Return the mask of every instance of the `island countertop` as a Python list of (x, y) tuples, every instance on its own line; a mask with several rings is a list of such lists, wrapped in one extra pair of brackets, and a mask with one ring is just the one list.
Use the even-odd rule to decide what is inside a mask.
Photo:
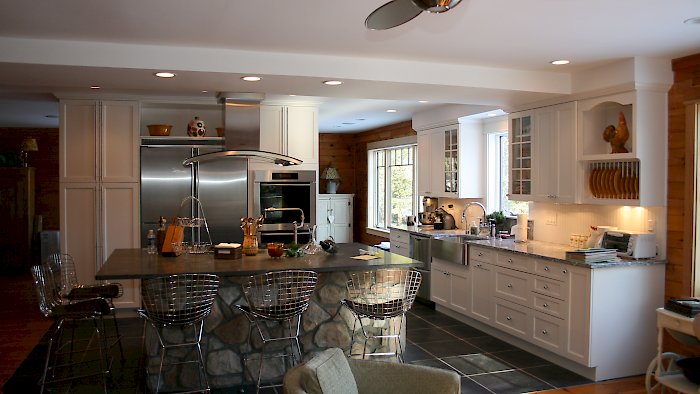
[[(274, 259), (268, 256), (266, 250), (260, 250), (256, 256), (244, 256), (240, 259), (215, 259), (212, 254), (186, 254), (176, 257), (164, 257), (158, 254), (150, 255), (143, 249), (115, 249), (94, 277), (98, 280), (125, 279), (137, 279), (184, 273), (210, 273), (222, 276), (244, 276), (271, 271), (291, 269), (306, 269), (318, 272), (334, 272), (343, 271), (374, 270), (386, 268), (406, 268), (424, 265), (421, 262), (359, 243), (337, 244), (339, 250), (335, 255), (322, 252), (297, 258), (282, 257)], [(379, 257), (371, 260), (361, 260), (350, 258), (360, 255), (360, 249), (367, 250), (373, 253), (377, 253)]]

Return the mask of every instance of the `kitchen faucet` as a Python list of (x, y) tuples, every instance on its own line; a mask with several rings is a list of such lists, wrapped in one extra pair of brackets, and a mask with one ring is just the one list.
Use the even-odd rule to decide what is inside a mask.
[[(466, 218), (466, 213), (470, 206), (475, 205), (479, 206), (483, 212), (483, 219), (479, 226), (478, 236), (481, 231), (481, 227), (483, 227), (487, 225), (486, 210), (485, 206), (482, 203), (478, 202), (469, 202), (465, 207), (462, 213), (461, 220), (463, 222), (465, 222)], [(467, 224), (467, 228), (466, 232), (469, 233), (469, 228)]]
[(297, 230), (302, 227), (303, 227), (305, 218), (304, 211), (300, 208), (277, 208), (272, 207), (264, 209), (264, 213), (279, 211), (298, 211), (301, 213), (300, 217), (301, 221), (297, 226), (297, 221), (292, 221), (293, 231), (293, 240), (294, 244), (297, 244)]

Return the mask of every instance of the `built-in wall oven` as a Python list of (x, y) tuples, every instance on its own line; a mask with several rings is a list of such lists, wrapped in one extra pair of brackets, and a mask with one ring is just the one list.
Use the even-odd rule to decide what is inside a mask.
[[(289, 243), (293, 241), (294, 233), (294, 222), (301, 223), (303, 214), (303, 226), (297, 229), (297, 242), (301, 244), (306, 243), (311, 239), (311, 229), (316, 220), (316, 171), (292, 171), (288, 170), (270, 171), (257, 170), (253, 174), (253, 195), (255, 215), (264, 215), (265, 219), (258, 231), (261, 245), (270, 242), (280, 242)], [(267, 208), (299, 208), (280, 210), (266, 211)]]

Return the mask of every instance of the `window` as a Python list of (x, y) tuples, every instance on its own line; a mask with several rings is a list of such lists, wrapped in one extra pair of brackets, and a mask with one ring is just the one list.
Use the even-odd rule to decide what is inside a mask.
[(494, 211), (503, 211), (507, 214), (528, 213), (528, 202), (522, 201), (513, 201), (508, 199), (509, 181), (509, 155), (508, 132), (497, 132), (495, 133), (490, 133), (487, 138), (487, 147), (488, 151), (487, 158), (488, 162), (487, 169), (487, 185), (488, 189), (487, 204), (488, 209)]
[(417, 192), (415, 160), (416, 152), (416, 144), (412, 144), (368, 150), (368, 227), (388, 231), (388, 226), (406, 224), (406, 216), (417, 214)]

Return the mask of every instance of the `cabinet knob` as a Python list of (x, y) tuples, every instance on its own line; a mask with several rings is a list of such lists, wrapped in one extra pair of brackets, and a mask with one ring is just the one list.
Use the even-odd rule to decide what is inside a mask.
[(507, 284), (508, 289), (509, 288), (512, 288), (513, 287), (512, 284)]
[(548, 308), (548, 304), (546, 303), (544, 303), (543, 306), (544, 308)]
[(547, 335), (548, 333), (548, 331), (546, 330), (542, 330), (542, 334)]
[(549, 286), (545, 284), (543, 287), (543, 289), (548, 290), (549, 288)]
[(509, 316), (507, 316), (506, 319), (507, 320), (509, 321), (513, 319)]
[(478, 264), (477, 262), (476, 267), (480, 268), (482, 266), (479, 262)]
[(509, 263), (513, 263), (513, 260), (509, 258), (507, 261)]
[(479, 257), (483, 256), (483, 254), (484, 253), (480, 252), (478, 254)]
[(448, 276), (451, 275), (447, 272), (443, 272), (444, 275)]
[(568, 271), (567, 269), (563, 269), (562, 271), (565, 275), (566, 273), (567, 275)]
[(544, 269), (544, 271), (548, 271), (551, 269), (547, 266), (545, 266)]

